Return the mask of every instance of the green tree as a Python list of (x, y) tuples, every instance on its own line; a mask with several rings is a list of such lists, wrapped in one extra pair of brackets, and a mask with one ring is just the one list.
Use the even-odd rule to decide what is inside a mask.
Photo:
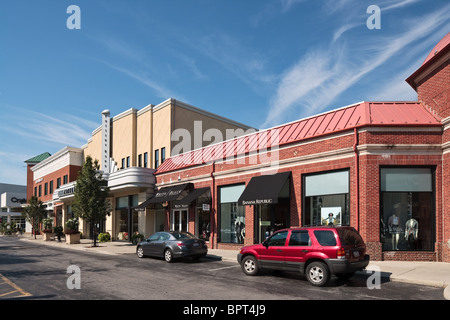
[(106, 201), (109, 191), (106, 180), (103, 179), (102, 174), (99, 170), (98, 160), (93, 161), (91, 157), (87, 156), (82, 168), (77, 179), (74, 195), (73, 212), (76, 218), (80, 218), (89, 223), (93, 228), (93, 232), (94, 246), (97, 246), (97, 224), (105, 220), (107, 215), (110, 216), (110, 209), (107, 204)]
[(36, 196), (32, 196), (28, 201), (28, 205), (24, 209), (22, 212), (22, 216), (32, 225), (32, 230), (36, 240), (36, 231), (39, 230), (39, 226), (43, 219), (47, 217), (47, 211), (45, 206), (42, 201), (37, 198)]

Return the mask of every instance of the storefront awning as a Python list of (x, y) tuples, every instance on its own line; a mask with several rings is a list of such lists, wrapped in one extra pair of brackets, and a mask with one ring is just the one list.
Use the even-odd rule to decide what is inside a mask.
[(178, 206), (185, 206), (190, 204), (198, 198), (203, 195), (211, 191), (209, 187), (204, 187), (206, 188), (201, 188), (195, 189), (187, 194), (186, 196), (179, 200), (175, 201), (174, 202), (175, 207)]
[(176, 200), (180, 198), (183, 191), (192, 187), (192, 183), (184, 183), (186, 184), (175, 185), (177, 186), (165, 187), (161, 188), (157, 191), (155, 195), (148, 199), (138, 206), (134, 207), (135, 210), (140, 211), (144, 210), (148, 205), (158, 203), (163, 203), (167, 201), (172, 201)]
[(276, 204), (291, 174), (290, 170), (289, 172), (284, 172), (272, 175), (266, 175), (254, 177), (251, 179), (249, 183), (244, 190), (238, 201), (238, 205), (247, 205), (270, 204)]

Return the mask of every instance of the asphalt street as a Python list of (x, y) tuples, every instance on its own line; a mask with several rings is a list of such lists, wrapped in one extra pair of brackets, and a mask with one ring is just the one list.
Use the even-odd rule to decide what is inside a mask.
[(237, 263), (208, 258), (203, 258), (198, 261), (187, 259), (168, 264), (162, 259), (149, 258), (139, 259), (133, 254), (114, 256), (37, 245), (12, 238), (2, 237), (0, 241), (0, 299), (77, 300), (174, 300), (180, 301), (209, 300), (256, 300), (260, 301), (269, 300), (412, 300), (443, 300), (442, 288), (395, 282), (382, 282), (379, 289), (368, 289), (367, 284), (368, 276), (358, 275), (347, 281), (342, 281), (334, 277), (329, 285), (323, 289), (311, 286), (304, 276), (294, 273), (269, 272), (256, 277), (245, 276)]

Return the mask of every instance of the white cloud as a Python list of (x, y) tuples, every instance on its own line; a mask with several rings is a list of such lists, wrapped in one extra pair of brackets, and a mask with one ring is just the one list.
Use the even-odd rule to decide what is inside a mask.
[(79, 147), (84, 144), (90, 136), (93, 129), (92, 125), (94, 121), (73, 121), (79, 117), (63, 113), (50, 116), (33, 110), (22, 108), (7, 106), (16, 112), (23, 114), (27, 114), (27, 122), (8, 121), (8, 115), (4, 113), (3, 117), (5, 120), (1, 129), (7, 135), (13, 134), (24, 137), (32, 141), (40, 142), (45, 141), (70, 146)]
[(175, 97), (182, 98), (174, 95), (171, 91), (163, 86), (157, 81), (149, 77), (141, 72), (137, 72), (117, 66), (103, 60), (96, 59), (100, 62), (111, 68), (124, 74), (136, 80), (142, 84), (154, 90), (157, 95), (158, 96), (163, 99), (166, 99), (170, 97)]
[(333, 42), (337, 41), (344, 33), (362, 24), (354, 23), (350, 23), (342, 26), (335, 31), (333, 37)]
[[(149, 55), (142, 51), (139, 46), (134, 46), (122, 40), (108, 36), (99, 36), (97, 37), (92, 37), (92, 39), (104, 47), (115, 56), (119, 57), (122, 65), (128, 65), (125, 67), (105, 60), (105, 58), (93, 58), (93, 59), (102, 63), (110, 68), (119, 72), (137, 81), (151, 89), (155, 92), (157, 96), (165, 100), (170, 97), (175, 97), (181, 99), (180, 95), (176, 95), (162, 84), (160, 78), (156, 75), (162, 73), (159, 67), (148, 59)], [(192, 61), (188, 61), (189, 67), (192, 69), (196, 68)], [(200, 74), (197, 69), (197, 75), (201, 75)]]
[(248, 85), (254, 92), (261, 93), (266, 91), (264, 85), (271, 84), (274, 77), (266, 72), (267, 61), (265, 56), (259, 53), (255, 50), (246, 45), (236, 38), (226, 34), (209, 34), (196, 41), (192, 41), (186, 38), (182, 39), (181, 41), (216, 63)]
[[(420, 18), (420, 23), (415, 23), (413, 28), (408, 28), (408, 30), (391, 37), (381, 37), (377, 40), (354, 39), (355, 43), (351, 43), (351, 50), (340, 46), (338, 42), (332, 41), (326, 49), (313, 49), (307, 54), (302, 57), (293, 65), (283, 72), (278, 83), (276, 91), (271, 101), (270, 110), (262, 127), (272, 126), (284, 122), (289, 114), (290, 119), (293, 111), (301, 117), (312, 115), (325, 110), (336, 98), (362, 78), (382, 65), (413, 43), (418, 46), (423, 45), (419, 40), (427, 37), (447, 23), (450, 12), (450, 4), (442, 9)], [(405, 86), (399, 86), (404, 90)], [(397, 91), (391, 91), (392, 95)]]

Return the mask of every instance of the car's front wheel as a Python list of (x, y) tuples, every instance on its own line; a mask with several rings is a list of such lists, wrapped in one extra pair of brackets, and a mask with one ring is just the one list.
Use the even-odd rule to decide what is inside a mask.
[(327, 284), (330, 278), (330, 272), (326, 264), (322, 262), (318, 261), (316, 261), (311, 263), (307, 266), (306, 273), (306, 277), (311, 284), (315, 286), (323, 286)]
[(245, 274), (251, 276), (257, 275), (259, 273), (259, 269), (256, 258), (252, 256), (245, 256), (242, 261), (241, 264), (242, 269)]
[(140, 246), (139, 246), (136, 251), (136, 253), (138, 257), (139, 258), (143, 258), (144, 256), (143, 248)]
[(172, 250), (168, 249), (166, 249), (164, 253), (164, 257), (165, 261), (170, 263), (173, 262), (173, 254)]

